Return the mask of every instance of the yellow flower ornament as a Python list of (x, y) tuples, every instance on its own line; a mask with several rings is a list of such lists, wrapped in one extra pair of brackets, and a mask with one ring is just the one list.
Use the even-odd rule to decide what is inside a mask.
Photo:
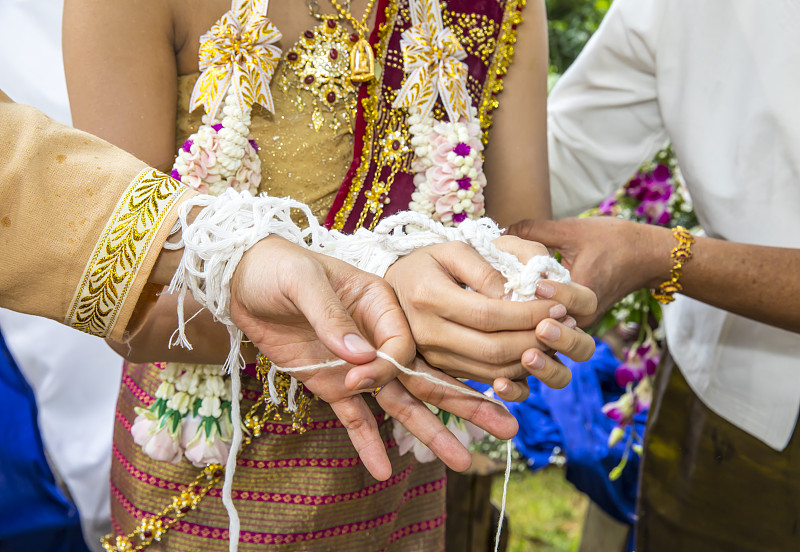
[(199, 65), (201, 74), (193, 90), (190, 102), (190, 111), (201, 105), (211, 117), (215, 118), (228, 93), (232, 92), (241, 111), (246, 113), (253, 103), (258, 103), (273, 113), (274, 107), (269, 85), (281, 55), (281, 50), (273, 44), (281, 38), (281, 31), (266, 17), (269, 0), (232, 0), (232, 6), (200, 40)]
[(423, 118), (431, 111), (438, 96), (442, 101), (451, 122), (457, 122), (460, 117), (470, 118), (470, 100), (467, 90), (468, 67), (462, 60), (466, 58), (466, 53), (453, 32), (443, 24), (439, 0), (410, 0), (410, 13), (413, 25), (402, 34), (401, 42), (406, 80), (394, 102), (394, 107), (413, 107), (420, 111)]

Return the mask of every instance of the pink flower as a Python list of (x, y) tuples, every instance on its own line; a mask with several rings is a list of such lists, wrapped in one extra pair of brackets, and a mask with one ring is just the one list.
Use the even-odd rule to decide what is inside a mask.
[(451, 192), (436, 199), (435, 204), (435, 214), (434, 218), (442, 222), (450, 222), (453, 217), (453, 206), (460, 201), (455, 193)]
[(157, 422), (149, 419), (140, 414), (134, 421), (131, 431), (135, 442), (141, 446), (143, 452), (153, 459), (159, 461), (169, 462), (175, 464), (179, 463), (183, 455), (183, 451), (178, 440), (179, 435), (171, 435), (166, 426), (154, 431), (157, 426)]
[(651, 342), (642, 345), (634, 349), (629, 349), (626, 353), (625, 362), (616, 369), (615, 375), (617, 382), (621, 387), (625, 387), (629, 383), (635, 383), (641, 380), (646, 376), (651, 376), (655, 374), (661, 355), (660, 350)]
[(152, 420), (143, 414), (139, 414), (135, 419), (130, 431), (135, 443), (141, 447), (150, 439), (151, 435), (150, 433), (156, 424), (155, 420)]
[(423, 463), (434, 461), (436, 457), (433, 452), (412, 434), (397, 420), (393, 420), (393, 436), (398, 445), (400, 455), (403, 455), (413, 450), (414, 456), (418, 462)]
[(429, 157), (433, 164), (443, 166), (448, 164), (447, 157), (448, 154), (453, 151), (453, 146), (445, 135), (434, 132), (429, 139), (429, 144), (430, 152)]
[(615, 421), (621, 426), (630, 425), (633, 421), (633, 416), (643, 410), (638, 403), (637, 397), (632, 393), (625, 393), (616, 401), (608, 403), (602, 407), (602, 412), (608, 417)]
[(188, 415), (183, 421), (182, 436), (181, 442), (185, 448), (184, 456), (196, 467), (204, 467), (210, 464), (225, 464), (230, 448), (230, 438), (226, 442), (217, 430), (214, 424), (211, 437), (207, 436), (201, 426), (203, 418)]
[(485, 431), (466, 420), (459, 420), (454, 416), (452, 416), (447, 427), (451, 432), (464, 447), (468, 447), (474, 442), (481, 440), (485, 435)]
[(449, 165), (442, 165), (436, 164), (427, 169), (425, 175), (431, 190), (434, 194), (429, 200), (435, 201), (436, 197), (451, 193), (453, 191), (451, 186), (455, 181), (454, 173), (452, 169)]
[(256, 150), (253, 145), (255, 141), (249, 141), (241, 164), (235, 175), (229, 179), (228, 185), (238, 191), (249, 191), (255, 195), (258, 191), (261, 180), (261, 164)]

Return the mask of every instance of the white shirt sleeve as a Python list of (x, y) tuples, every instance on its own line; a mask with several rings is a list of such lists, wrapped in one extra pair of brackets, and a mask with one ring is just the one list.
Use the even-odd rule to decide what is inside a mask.
[(574, 215), (598, 203), (627, 181), (641, 163), (651, 158), (668, 140), (659, 109), (655, 72), (657, 49), (663, 13), (667, 2), (663, 0), (615, 0), (600, 26), (577, 59), (556, 84), (548, 100), (548, 140), (552, 203), (555, 218)]

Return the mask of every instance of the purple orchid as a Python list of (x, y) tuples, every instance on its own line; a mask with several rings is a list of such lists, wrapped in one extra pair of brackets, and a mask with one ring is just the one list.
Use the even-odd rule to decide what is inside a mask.
[(631, 383), (635, 384), (645, 377), (654, 375), (662, 354), (652, 341), (648, 341), (635, 348), (627, 349), (625, 356), (625, 362), (620, 365), (616, 370), (615, 375), (617, 381), (620, 386), (624, 387)]

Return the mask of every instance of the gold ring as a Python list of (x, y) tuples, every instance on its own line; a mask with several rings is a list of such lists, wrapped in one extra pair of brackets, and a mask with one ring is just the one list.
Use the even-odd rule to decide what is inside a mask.
[(378, 386), (371, 392), (371, 396), (374, 397), (376, 397), (379, 392), (381, 391), (382, 387), (383, 386)]

